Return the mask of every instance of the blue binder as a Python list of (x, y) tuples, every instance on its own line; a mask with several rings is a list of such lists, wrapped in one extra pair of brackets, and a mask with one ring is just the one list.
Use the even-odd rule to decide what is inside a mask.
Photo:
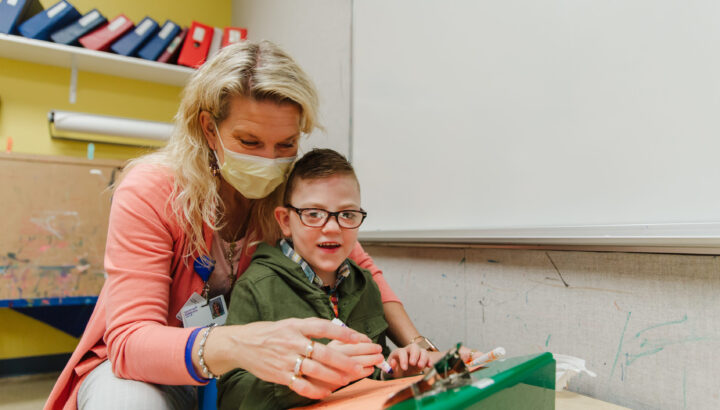
[(28, 17), (36, 14), (42, 11), (43, 7), (38, 0), (2, 0), (0, 3), (0, 33), (9, 34), (17, 34), (17, 26)]
[(131, 31), (124, 36), (119, 40), (111, 45), (111, 50), (118, 54), (126, 56), (133, 56), (147, 40), (153, 37), (158, 30), (159, 26), (152, 18), (146, 17)]
[(107, 22), (107, 20), (96, 8), (86, 14), (76, 22), (51, 34), (51, 39), (57, 43), (69, 45), (79, 45), (78, 39), (84, 35), (99, 27)]
[(169, 20), (167, 20), (158, 34), (151, 39), (146, 45), (142, 47), (138, 53), (138, 56), (144, 59), (156, 61), (173, 39), (178, 35), (181, 30), (181, 27)]
[(63, 0), (55, 4), (46, 10), (30, 18), (19, 26), (18, 30), (22, 36), (35, 39), (48, 40), (51, 33), (60, 29), (78, 20), (81, 16), (77, 10), (69, 3)]

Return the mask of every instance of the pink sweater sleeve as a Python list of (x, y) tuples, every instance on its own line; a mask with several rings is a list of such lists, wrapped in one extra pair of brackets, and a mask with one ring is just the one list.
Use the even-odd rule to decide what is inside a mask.
[(349, 256), (349, 257), (355, 261), (359, 266), (370, 271), (380, 291), (383, 303), (392, 302), (396, 302), (401, 303), (399, 299), (386, 281), (381, 270), (375, 265), (371, 257), (363, 249), (358, 241)]
[(105, 257), (105, 268), (107, 273), (106, 328), (104, 339), (108, 349), (108, 355), (116, 375), (123, 378), (169, 385), (198, 384), (188, 373), (185, 363), (185, 347), (192, 328), (185, 329), (167, 325), (170, 296), (171, 272), (174, 239), (172, 234), (173, 222), (168, 221), (165, 210), (171, 189), (171, 182), (167, 175), (147, 166), (140, 165), (131, 170), (114, 193), (111, 209)]

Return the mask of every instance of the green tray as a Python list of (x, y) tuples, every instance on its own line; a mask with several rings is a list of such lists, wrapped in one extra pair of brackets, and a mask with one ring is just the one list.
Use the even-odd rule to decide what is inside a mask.
[(550, 410), (555, 408), (555, 361), (551, 353), (546, 353), (502, 359), (489, 363), (486, 367), (471, 374), (473, 380), (472, 384), (443, 392), (436, 395), (414, 399), (408, 399), (390, 408), (394, 410), (427, 409), (524, 409)]

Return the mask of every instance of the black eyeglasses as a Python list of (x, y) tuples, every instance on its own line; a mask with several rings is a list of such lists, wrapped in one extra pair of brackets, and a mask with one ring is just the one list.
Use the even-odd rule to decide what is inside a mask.
[(285, 207), (294, 210), (299, 216), (302, 223), (309, 227), (323, 227), (331, 217), (335, 217), (337, 222), (340, 227), (350, 229), (358, 228), (367, 216), (367, 212), (360, 210), (343, 210), (335, 212), (331, 212), (324, 209), (314, 208), (297, 208), (286, 203)]

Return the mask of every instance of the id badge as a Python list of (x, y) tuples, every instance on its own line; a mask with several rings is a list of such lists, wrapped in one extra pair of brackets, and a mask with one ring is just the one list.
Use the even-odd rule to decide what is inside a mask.
[(227, 319), (227, 308), (223, 294), (210, 299), (206, 304), (204, 300), (199, 303), (189, 304), (183, 307), (180, 312), (181, 319), (185, 328), (192, 327), (200, 327), (207, 326), (214, 323), (218, 325), (224, 325)]
[(193, 292), (193, 293), (185, 303), (181, 309), (176, 315), (177, 320), (182, 320), (181, 312), (183, 308), (187, 307), (188, 306), (206, 302), (205, 301), (205, 299), (200, 295), (196, 292)]

